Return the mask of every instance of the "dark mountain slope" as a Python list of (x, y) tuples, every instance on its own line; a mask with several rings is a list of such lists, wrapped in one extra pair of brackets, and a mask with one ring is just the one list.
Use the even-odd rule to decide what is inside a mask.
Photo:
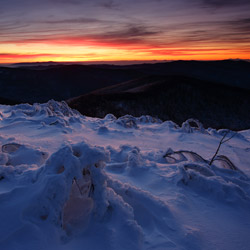
[[(216, 82), (239, 87), (246, 88), (250, 89), (250, 62), (241, 60), (223, 60), (221, 61), (176, 61), (164, 63), (150, 64), (131, 65), (127, 66), (122, 66), (123, 69), (129, 69), (138, 71), (144, 74), (149, 74), (149, 72), (153, 75), (178, 75), (192, 77), (202, 80)], [(119, 66), (116, 67), (119, 68)]]
[(165, 76), (185, 76), (195, 78), (204, 81), (216, 82), (250, 89), (250, 63), (245, 61), (239, 61), (227, 60), (225, 61), (179, 61), (164, 63), (121, 66), (111, 65), (64, 65), (55, 63), (43, 64), (32, 64), (15, 68), (0, 67), (0, 97), (21, 102), (45, 102), (52, 98), (56, 100), (63, 100), (67, 99), (91, 92), (91, 91), (138, 78), (152, 75)]
[(58, 65), (54, 66), (48, 66), (43, 68), (37, 67), (27, 69), (25, 68), (8, 68), (0, 67), (0, 97), (19, 101), (20, 102), (27, 102), (31, 103), (36, 102), (45, 102), (51, 99), (59, 100), (63, 100), (86, 93), (90, 92), (96, 89), (105, 87), (110, 85), (129, 80), (144, 74), (142, 73), (138, 73), (134, 70), (126, 69), (112, 69), (98, 68), (89, 66), (77, 65)]
[(85, 115), (97, 117), (103, 117), (108, 113), (112, 113), (118, 117), (126, 114), (130, 114), (134, 116), (146, 115), (147, 114), (157, 117), (163, 120), (172, 120), (177, 123), (180, 124), (189, 118), (195, 118), (201, 121), (205, 127), (224, 128), (228, 128), (236, 130), (250, 128), (250, 90), (246, 90), (239, 88), (182, 76), (152, 76), (141, 78), (106, 88), (67, 101), (71, 107), (76, 109)]

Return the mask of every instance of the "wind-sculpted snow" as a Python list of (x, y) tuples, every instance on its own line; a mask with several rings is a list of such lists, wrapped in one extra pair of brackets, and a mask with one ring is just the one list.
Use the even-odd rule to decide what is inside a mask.
[(198, 120), (193, 119), (189, 119), (183, 123), (181, 128), (183, 131), (184, 132), (190, 133), (196, 130), (197, 131), (199, 131), (205, 133), (205, 130), (203, 126)]
[[(128, 115), (123, 117), (117, 118), (111, 114), (102, 119), (86, 117), (71, 109), (63, 102), (50, 101), (44, 104), (5, 106), (0, 106), (0, 148), (0, 250), (43, 250), (47, 249), (60, 250), (88, 249), (95, 250), (151, 250), (174, 249), (179, 250), (248, 249), (250, 242), (249, 238), (250, 228), (250, 175), (249, 162), (250, 134), (248, 130), (236, 133), (223, 130), (205, 129), (198, 121), (190, 119), (180, 127), (171, 121), (163, 122), (150, 116), (134, 117)], [(213, 162), (209, 163), (226, 131), (230, 140), (223, 144)]]
[(138, 124), (157, 123), (162, 123), (162, 121), (160, 119), (154, 118), (150, 116), (146, 115), (147, 116), (142, 116), (138, 118), (134, 117), (130, 115), (126, 115), (121, 117), (116, 120), (116, 123), (126, 128), (138, 128)]
[(2, 122), (8, 126), (15, 126), (16, 123), (25, 122), (30, 124), (33, 123), (40, 123), (40, 128), (48, 126), (55, 126), (59, 128), (66, 128), (70, 130), (69, 126), (76, 122), (78, 123), (81, 121), (79, 120), (80, 114), (76, 111), (70, 109), (64, 101), (60, 103), (52, 100), (47, 103), (43, 104), (35, 104), (31, 105), (27, 104), (23, 104), (12, 106), (7, 107), (2, 114)]
[[(36, 240), (53, 237), (55, 241), (67, 242), (75, 234), (83, 233), (90, 229), (94, 233), (93, 224), (96, 224), (96, 229), (106, 234), (105, 230), (109, 231), (108, 238), (99, 238), (100, 244), (106, 244), (108, 249), (118, 249), (120, 244), (125, 245), (120, 249), (125, 249), (129, 246), (132, 249), (139, 249), (142, 244), (142, 230), (133, 219), (133, 212), (131, 207), (127, 204), (111, 189), (107, 187), (107, 177), (103, 170), (104, 162), (108, 160), (108, 153), (102, 148), (96, 147), (92, 147), (84, 143), (80, 143), (76, 145), (64, 147), (53, 154), (39, 170), (36, 170), (35, 177), (32, 182), (22, 187), (18, 187), (11, 192), (1, 195), (0, 199), (2, 204), (13, 198), (13, 193), (18, 196), (25, 193), (23, 199), (16, 199), (16, 203), (8, 205), (8, 210), (16, 211), (12, 216), (12, 220), (16, 220), (8, 231), (8, 222), (5, 218), (1, 218), (2, 224), (6, 227), (1, 227), (1, 237), (2, 241), (1, 246), (5, 249), (15, 249), (16, 239), (23, 237), (26, 232), (27, 234), (35, 228), (37, 232)], [(31, 239), (26, 246), (30, 248), (38, 244)], [(51, 235), (51, 231), (47, 232), (44, 227), (48, 227), (57, 232)], [(6, 213), (6, 208), (2, 207), (1, 212), (1, 217)], [(96, 240), (93, 234), (93, 239), (84, 238), (84, 241), (92, 241)], [(52, 246), (44, 244), (44, 247), (49, 248)], [(98, 229), (102, 224), (104, 222), (103, 227)], [(115, 229), (120, 227), (121, 231)], [(122, 232), (122, 228), (127, 229)], [(23, 175), (28, 174), (24, 172)]]

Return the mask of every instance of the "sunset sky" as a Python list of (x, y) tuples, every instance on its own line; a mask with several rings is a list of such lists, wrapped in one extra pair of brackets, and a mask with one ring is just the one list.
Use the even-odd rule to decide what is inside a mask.
[(0, 63), (28, 62), (41, 61), (111, 61), (134, 60), (173, 60), (186, 59), (208, 60), (233, 58), (250, 59), (250, 0), (245, 0), (0, 0)]

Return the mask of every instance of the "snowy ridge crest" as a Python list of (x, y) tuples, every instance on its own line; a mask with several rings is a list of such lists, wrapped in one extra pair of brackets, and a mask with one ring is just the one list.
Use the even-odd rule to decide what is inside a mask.
[(79, 115), (79, 111), (73, 110), (68, 106), (66, 102), (63, 101), (59, 102), (52, 100), (51, 100), (46, 103), (42, 104), (34, 103), (33, 105), (27, 104), (20, 104), (13, 106), (8, 106), (7, 111), (6, 109), (5, 113), (12, 112), (11, 115), (14, 116), (21, 116), (25, 115), (30, 117), (43, 115), (52, 116), (56, 116), (61, 117), (65, 116), (69, 117), (72, 116)]
[[(42, 104), (36, 103), (32, 105), (28, 104), (21, 104), (13, 106), (7, 106), (3, 112), (0, 112), (0, 120), (8, 122), (7, 124), (22, 121), (27, 122), (36, 121), (40, 121), (44, 126), (49, 125), (55, 125), (61, 128), (63, 127), (65, 128), (75, 123), (85, 123), (86, 117), (77, 111), (70, 108), (67, 103), (63, 101), (59, 102), (57, 101), (51, 100), (46, 103)], [(191, 118), (184, 122), (180, 126), (175, 123), (171, 121), (166, 121), (164, 122), (157, 118), (147, 115), (143, 115), (140, 117), (134, 117), (130, 115), (126, 115), (118, 118), (111, 114), (107, 114), (103, 119), (99, 119), (101, 124), (100, 129), (100, 133), (104, 133), (109, 131), (108, 126), (112, 126), (117, 125), (124, 128), (131, 129), (138, 129), (145, 125), (159, 125), (159, 128), (173, 130), (186, 133), (206, 133), (214, 135), (223, 135), (225, 130), (216, 130), (211, 128), (205, 129), (202, 124), (202, 123), (195, 119)], [(244, 135), (237, 134), (236, 136), (244, 139)]]

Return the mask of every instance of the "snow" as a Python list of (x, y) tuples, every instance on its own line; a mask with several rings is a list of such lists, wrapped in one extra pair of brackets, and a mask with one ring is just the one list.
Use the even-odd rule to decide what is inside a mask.
[[(225, 130), (205, 129), (198, 121), (191, 119), (185, 122), (181, 127), (170, 121), (164, 122), (149, 116), (144, 116), (137, 118), (128, 115), (118, 119), (110, 114), (102, 119), (86, 117), (69, 108), (65, 102), (56, 102), (52, 100), (44, 104), (5, 106), (0, 106), (0, 249), (7, 250), (80, 249), (103, 250), (143, 249), (147, 250), (180, 249), (228, 249), (249, 249), (250, 236), (250, 130), (240, 131), (230, 140), (221, 146), (219, 154), (227, 157), (236, 169), (218, 156), (210, 167), (209, 161), (214, 154)], [(230, 131), (229, 137), (235, 133)]]

